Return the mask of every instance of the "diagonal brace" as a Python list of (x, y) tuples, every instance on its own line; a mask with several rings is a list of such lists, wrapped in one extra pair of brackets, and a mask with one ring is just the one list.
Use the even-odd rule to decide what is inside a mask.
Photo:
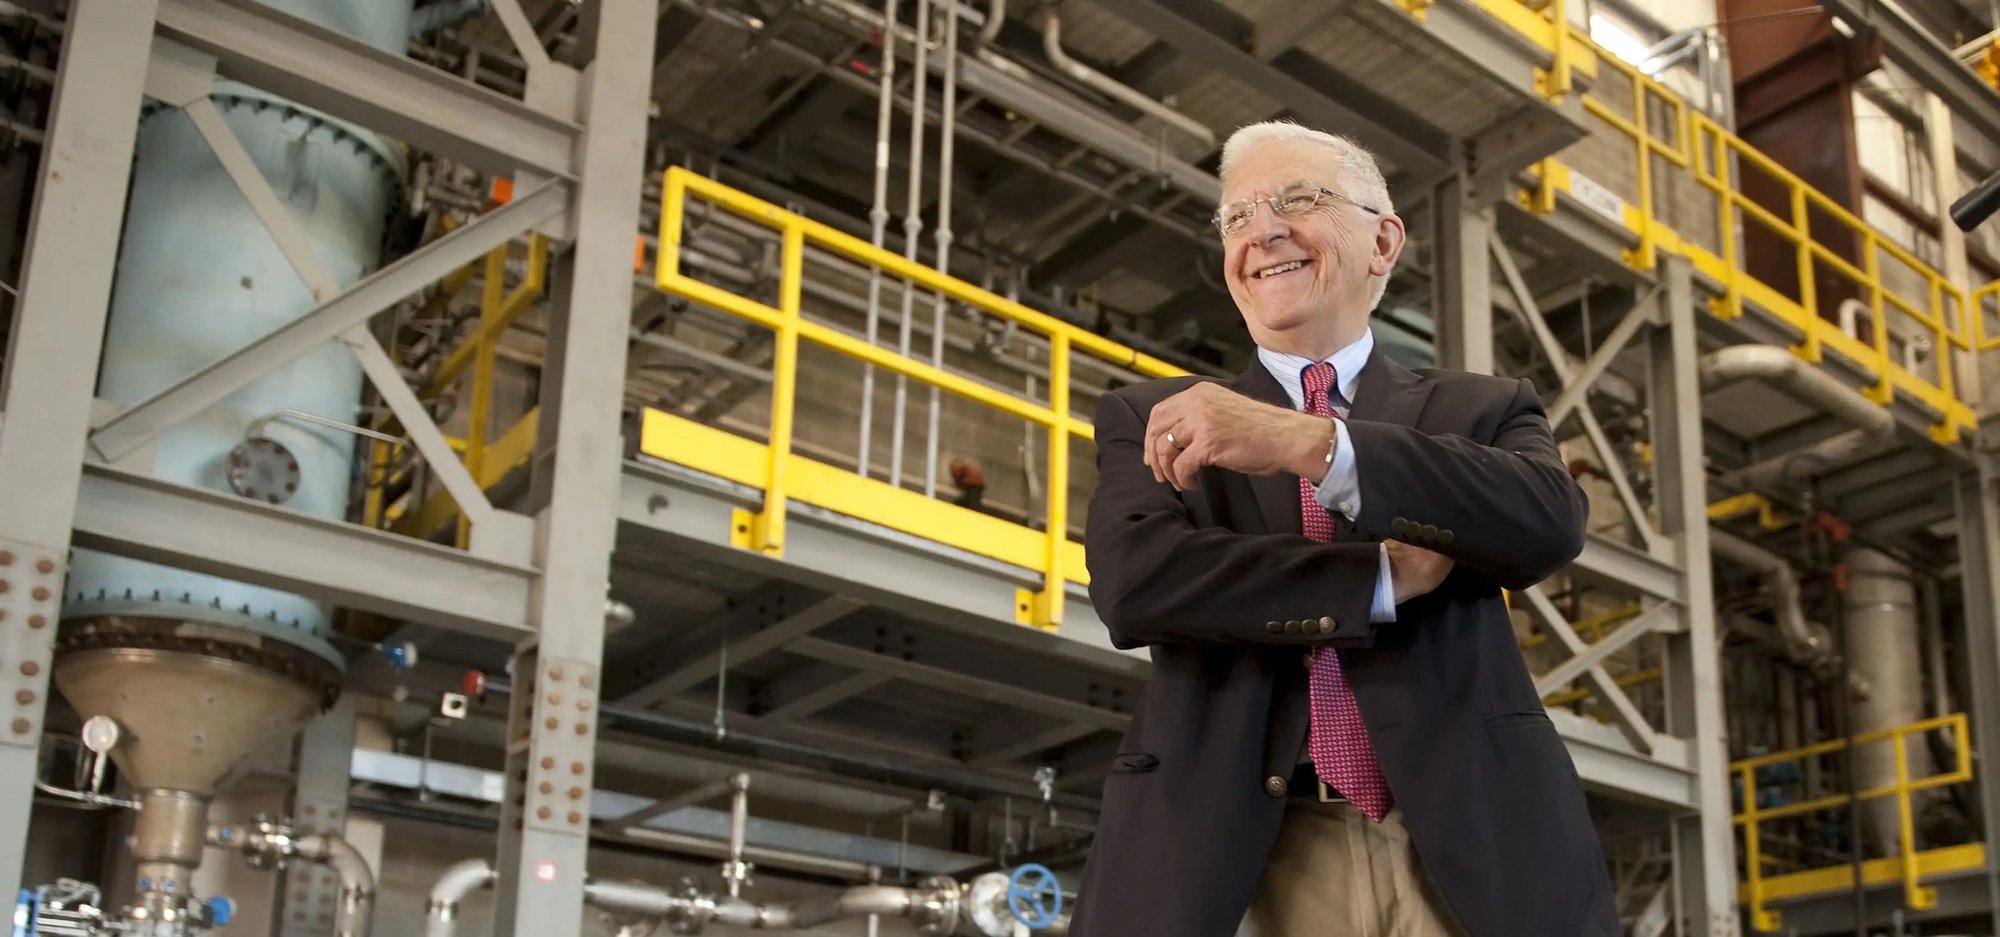
[(1546, 696), (1560, 689), (1627, 646), (1640, 637), (1659, 630), (1662, 625), (1671, 623), (1671, 613), (1676, 607), (1667, 603), (1657, 603), (1619, 627), (1593, 644), (1585, 644), (1580, 647), (1570, 643), (1569, 636), (1582, 641), (1572, 627), (1557, 637), (1571, 650), (1572, 655), (1535, 680), (1538, 694)]
[[(1611, 706), (1616, 721), (1626, 738), (1639, 750), (1650, 754), (1657, 746), (1657, 733), (1623, 689), (1600, 663), (1593, 663), (1583, 671), (1601, 700)], [(1566, 645), (1574, 649), (1588, 647), (1538, 585), (1518, 593), (1525, 596), (1532, 611), (1553, 634)]]
[[(1516, 314), (1534, 335), (1560, 380), (1566, 387), (1575, 382), (1567, 353), (1548, 326), (1510, 254), (1498, 234), (1489, 236), (1489, 247), (1514, 297)], [(1664, 545), (1623, 469), (1623, 464), (1594, 414), (1587, 407), (1579, 407), (1576, 412), (1593, 447), (1597, 452), (1634, 528), (1639, 532), (1644, 548), (1650, 553), (1660, 553)]]
[(100, 424), (89, 439), (93, 457), (112, 464), (172, 426), (189, 419), (279, 366), (369, 320), (385, 308), (530, 229), (559, 215), (565, 209), (569, 193), (564, 183), (553, 180), (426, 245), (323, 302), (312, 311)]
[(1564, 387), (1558, 397), (1548, 408), (1548, 418), (1552, 428), (1560, 426), (1571, 410), (1581, 405), (1588, 391), (1616, 357), (1644, 325), (1657, 320), (1660, 288), (1655, 286), (1643, 297), (1639, 299)]

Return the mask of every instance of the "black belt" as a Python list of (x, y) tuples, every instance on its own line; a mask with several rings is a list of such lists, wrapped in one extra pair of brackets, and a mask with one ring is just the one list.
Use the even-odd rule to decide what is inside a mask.
[(1347, 803), (1348, 799), (1337, 791), (1321, 782), (1318, 777), (1312, 763), (1308, 760), (1296, 766), (1288, 788), (1288, 797), (1326, 803)]

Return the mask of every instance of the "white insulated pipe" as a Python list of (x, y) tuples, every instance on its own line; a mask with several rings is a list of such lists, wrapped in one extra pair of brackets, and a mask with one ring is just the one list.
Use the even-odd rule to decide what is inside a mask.
[(1823, 626), (1808, 621), (1802, 608), (1800, 587), (1796, 574), (1786, 559), (1755, 544), (1721, 530), (1710, 530), (1710, 543), (1712, 553), (1757, 570), (1763, 576), (1780, 633), (1788, 653), (1799, 662), (1817, 664), (1829, 660), (1836, 651)]
[[(921, 208), (928, 81), (927, 60), (930, 41), (930, 0), (915, 0), (916, 37), (913, 56), (912, 98), (908, 166), (904, 258), (913, 263), (917, 262), (922, 227)], [(905, 437), (908, 377), (898, 372), (895, 380), (894, 411), (892, 417), (892, 450), (890, 460), (890, 479), (892, 484), (901, 484)], [(906, 359), (910, 357), (914, 290), (906, 286), (901, 295), (898, 353)]]
[(1809, 406), (1815, 407), (1854, 427), (1810, 446), (1747, 466), (1718, 478), (1723, 485), (1753, 489), (1774, 487), (1800, 476), (1826, 470), (1854, 459), (1894, 433), (1895, 419), (1889, 412), (1826, 372), (1776, 345), (1735, 345), (1702, 356), (1698, 368), (1700, 387), (1709, 392), (1742, 380), (1759, 380)]
[[(955, 125), (957, 108), (958, 42), (958, 7), (956, 2), (946, 2), (943, 84), (940, 112), (940, 184), (935, 235), (935, 267), (940, 274), (948, 275), (953, 232), (951, 226), (951, 200), (954, 184)], [(941, 388), (930, 385), (926, 447), (925, 496), (936, 497), (941, 405)], [(931, 343), (931, 363), (942, 370), (947, 302), (943, 292), (934, 295)]]
[(208, 845), (268, 859), (299, 859), (326, 867), (335, 873), (340, 889), (334, 927), (335, 937), (369, 937), (372, 927), (373, 906), (377, 891), (377, 880), (368, 862), (354, 846), (339, 836), (320, 834), (294, 835), (288, 827), (238, 827), (219, 825), (207, 828), (205, 839)]
[(497, 876), (489, 862), (482, 858), (471, 858), (459, 862), (448, 868), (430, 892), (426, 915), (425, 937), (454, 937), (460, 902), (472, 892), (490, 886)]
[[(891, 137), (895, 92), (896, 44), (892, 33), (885, 28), (883, 34), (878, 105), (874, 173), (873, 199), (870, 210), (871, 245), (879, 250), (884, 246), (889, 217), (887, 184), (891, 158)], [(873, 363), (864, 363), (863, 370), (857, 463), (857, 473), (866, 478), (870, 473), (875, 369)], [(882, 269), (870, 264), (866, 311), (865, 341), (872, 347), (878, 344), (882, 279)], [(883, 23), (890, 27), (896, 23), (898, 0), (884, 0)], [(914, 117), (921, 122), (920, 110)]]
[(1050, 62), (1065, 74), (1085, 85), (1133, 107), (1157, 119), (1201, 143), (1207, 151), (1214, 149), (1217, 142), (1212, 130), (1199, 122), (1132, 88), (1077, 61), (1066, 54), (1061, 45), (1061, 28), (1059, 16), (1053, 8), (1045, 15), (1043, 26), (1044, 51)]
[[(1919, 636), (1919, 612), (1913, 573), (1907, 566), (1873, 549), (1855, 548), (1843, 555), (1849, 572), (1849, 586), (1844, 596), (1844, 617), (1853, 669), (1866, 677), (1868, 690), (1854, 695), (1852, 732), (1857, 736), (1910, 724), (1924, 718), (1923, 662)], [(1854, 752), (1858, 789), (1865, 790), (1892, 786), (1897, 782), (1896, 745), (1906, 746), (1906, 779), (1914, 780), (1929, 776), (1934, 771), (1926, 733), (1914, 733), (1897, 740), (1883, 740), (1860, 744)], [(1891, 795), (1864, 804), (1871, 836), (1886, 855), (1901, 855), (1903, 844), (1897, 799)]]

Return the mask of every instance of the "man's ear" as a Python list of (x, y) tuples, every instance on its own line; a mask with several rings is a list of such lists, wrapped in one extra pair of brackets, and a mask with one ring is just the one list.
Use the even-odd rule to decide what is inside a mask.
[(1380, 217), (1375, 234), (1374, 249), (1371, 257), (1369, 271), (1372, 276), (1386, 276), (1393, 270), (1408, 239), (1402, 218), (1391, 214)]

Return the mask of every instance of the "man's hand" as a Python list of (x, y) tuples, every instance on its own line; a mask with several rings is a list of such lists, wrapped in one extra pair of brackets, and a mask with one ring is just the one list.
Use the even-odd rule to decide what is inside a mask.
[(1333, 430), (1329, 419), (1256, 401), (1216, 384), (1202, 382), (1155, 405), (1146, 426), (1145, 461), (1157, 479), (1183, 491), (1195, 488), (1198, 469), (1210, 465), (1250, 475), (1270, 475), (1289, 470), (1316, 483), (1324, 476)]
[(1384, 540), (1387, 549), (1395, 595), (1395, 602), (1399, 605), (1406, 601), (1428, 593), (1437, 587), (1452, 569), (1454, 561), (1438, 553), (1395, 540)]

